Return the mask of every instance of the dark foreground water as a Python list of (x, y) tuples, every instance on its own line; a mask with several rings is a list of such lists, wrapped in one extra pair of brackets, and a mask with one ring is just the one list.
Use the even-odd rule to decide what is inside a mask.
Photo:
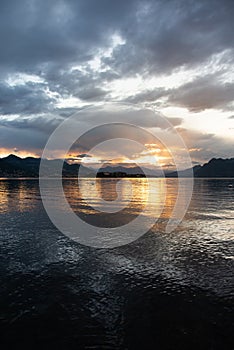
[[(173, 207), (176, 196), (177, 179), (168, 179), (166, 205), (159, 221), (147, 234), (129, 245), (109, 250), (86, 247), (72, 241), (61, 233), (53, 226), (43, 208), (37, 180), (0, 180), (0, 309), (1, 334), (0, 339), (1, 349), (35, 348), (50, 349), (228, 349), (234, 349), (233, 335), (234, 255), (234, 179), (195, 179), (194, 195), (188, 213), (180, 226), (173, 233), (165, 234), (164, 228)], [(131, 179), (135, 189), (134, 199), (125, 211), (105, 218), (90, 208), (80, 197), (80, 192), (74, 180), (66, 180), (64, 184), (65, 191), (72, 207), (84, 219), (100, 226), (116, 226), (127, 222), (140, 211), (146, 197), (147, 187), (144, 179)], [(115, 199), (116, 194), (115, 190), (116, 180), (106, 179), (99, 179), (97, 185), (99, 193), (107, 202)], [(152, 200), (151, 209), (145, 214), (150, 216), (155, 215), (159, 206), (162, 187), (161, 179), (153, 179), (157, 184), (158, 188)], [(92, 192), (93, 180), (84, 179), (82, 186), (91, 204), (99, 200)], [(122, 189), (122, 201), (129, 197), (127, 183)]]

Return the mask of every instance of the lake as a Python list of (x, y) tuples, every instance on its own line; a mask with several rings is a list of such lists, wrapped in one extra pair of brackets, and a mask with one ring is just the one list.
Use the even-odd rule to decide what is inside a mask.
[[(233, 349), (234, 243), (234, 179), (195, 179), (193, 196), (188, 210), (181, 224), (171, 233), (165, 233), (165, 226), (172, 212), (177, 193), (177, 179), (167, 179), (166, 186), (163, 179), (149, 179), (154, 185), (155, 193), (149, 197), (147, 179), (123, 179), (118, 200), (114, 205), (114, 213), (102, 213), (91, 207), (100, 205), (100, 196), (106, 201), (101, 203), (105, 210), (116, 197), (116, 179), (86, 179), (82, 179), (79, 188), (75, 179), (64, 179), (64, 191), (71, 207), (78, 216), (98, 228), (105, 227), (113, 228), (127, 223), (140, 213), (146, 202), (150, 201), (144, 216), (150, 218), (160, 214), (161, 198), (166, 191), (165, 206), (156, 224), (144, 235), (130, 244), (112, 249), (98, 249), (79, 244), (61, 233), (51, 222), (46, 213), (41, 200), (38, 179), (0, 179), (0, 269), (1, 341), (3, 349), (17, 346), (74, 349)], [(63, 211), (60, 198), (56, 196), (56, 183), (49, 179), (54, 195), (54, 203)], [(129, 201), (131, 193), (134, 197)]]

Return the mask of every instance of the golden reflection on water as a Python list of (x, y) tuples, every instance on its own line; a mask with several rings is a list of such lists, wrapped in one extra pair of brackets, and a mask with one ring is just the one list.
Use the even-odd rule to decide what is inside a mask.
[[(72, 209), (77, 213), (93, 215), (98, 215), (99, 211), (94, 208), (100, 203), (100, 199), (104, 201), (103, 212), (111, 206), (122, 215), (139, 215), (147, 204), (147, 210), (143, 215), (153, 216), (160, 212), (163, 204), (163, 200), (165, 195), (165, 202), (162, 217), (169, 218), (175, 204), (177, 193), (177, 179), (165, 179), (161, 178), (153, 179), (148, 179), (144, 178), (136, 179), (104, 179), (81, 179), (79, 182), (75, 179), (66, 179), (63, 184), (65, 195)], [(0, 213), (4, 212), (17, 211), (21, 212), (34, 210), (40, 198), (39, 189), (37, 180), (21, 180), (16, 179), (12, 180), (0, 180)], [(56, 186), (51, 186), (51, 195), (56, 196)], [(149, 191), (149, 181), (153, 182), (153, 186), (151, 186), (151, 191)], [(53, 179), (50, 179), (48, 185), (52, 184)]]
[[(71, 207), (76, 211), (78, 208), (81, 213), (98, 215), (98, 210), (95, 210), (95, 206), (100, 203), (100, 199), (105, 201), (102, 208), (104, 213), (109, 206), (115, 207), (113, 209), (120, 210), (121, 215), (139, 215), (147, 204), (147, 209), (143, 214), (149, 216), (154, 216), (160, 213), (163, 205), (162, 217), (169, 218), (176, 201), (178, 187), (176, 178), (172, 181), (161, 178), (153, 179), (154, 178), (148, 179), (144, 178), (138, 179), (130, 179), (117, 179), (97, 179), (96, 182), (92, 179), (81, 179), (78, 186), (76, 182), (74, 181), (73, 185), (65, 180), (64, 185), (64, 191), (67, 199)], [(151, 184), (149, 191), (149, 181)]]
[[(64, 188), (64, 192), (69, 203), (74, 212), (87, 222), (97, 226), (112, 227), (120, 226), (129, 222), (144, 211), (145, 216), (156, 218), (162, 218), (162, 224), (170, 218), (177, 199), (178, 185), (178, 180), (174, 178), (170, 179), (153, 178), (149, 179), (141, 178), (121, 179), (118, 187), (119, 179), (96, 179), (81, 179), (80, 183), (75, 179), (65, 179), (63, 183)], [(185, 219), (183, 222), (189, 230), (200, 232), (211, 237), (219, 237), (220, 240), (226, 240), (233, 236), (233, 227), (234, 219), (233, 215), (234, 199), (234, 179), (195, 179), (194, 191), (191, 203)], [(0, 180), (0, 214), (18, 212), (20, 213), (27, 212), (31, 213), (42, 210), (42, 205), (39, 188), (38, 180), (7, 179), (5, 180)], [(57, 180), (51, 179), (47, 182), (48, 188), (48, 195), (53, 198), (52, 205), (58, 207), (61, 211), (65, 210), (62, 205), (59, 196), (56, 192), (57, 184)], [(96, 205), (100, 204), (100, 199), (104, 200), (103, 212), (96, 209)], [(105, 209), (112, 205), (117, 212), (110, 213), (106, 213)], [(153, 190), (149, 192), (149, 182), (153, 182)], [(184, 194), (186, 194), (186, 178), (183, 182), (184, 190)], [(185, 199), (182, 194), (181, 203)], [(165, 203), (163, 204), (163, 198), (165, 194)], [(85, 199), (81, 196), (85, 193)], [(160, 212), (163, 206), (163, 210), (160, 214)]]
[(37, 205), (37, 201), (39, 198), (39, 190), (37, 180), (23, 180), (14, 179), (10, 180), (0, 180), (0, 213), (17, 211), (15, 212), (33, 211)]

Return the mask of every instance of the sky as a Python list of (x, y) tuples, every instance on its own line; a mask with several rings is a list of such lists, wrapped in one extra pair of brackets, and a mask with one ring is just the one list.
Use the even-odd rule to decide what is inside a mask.
[[(136, 120), (140, 125), (150, 131), (156, 127), (159, 132), (165, 131), (164, 126), (157, 123), (159, 115), (164, 116), (174, 127), (184, 140), (194, 163), (203, 163), (214, 157), (233, 158), (234, 131), (234, 0), (177, 0), (151, 0), (147, 1), (127, 0), (112, 1), (108, 0), (68, 0), (64, 1), (28, 0), (1, 0), (0, 5), (0, 158), (12, 153), (23, 157), (31, 155), (40, 156), (49, 136), (58, 125), (75, 112), (85, 110), (86, 119), (92, 120), (86, 111), (88, 107), (102, 106), (109, 103), (131, 104), (139, 110)], [(150, 158), (152, 154), (163, 160), (163, 165), (171, 163), (166, 150), (155, 142), (147, 140), (148, 151), (136, 150), (129, 153), (129, 159), (122, 157), (121, 144), (107, 154), (100, 148), (96, 156), (92, 154), (85, 158), (88, 163), (102, 158), (106, 161), (127, 162), (133, 159), (144, 164), (151, 163)], [(69, 154), (70, 158), (83, 159), (86, 152), (85, 148), (79, 147)], [(122, 112), (121, 118), (127, 122), (131, 122), (128, 113)], [(173, 130), (166, 130), (168, 137), (173, 139)], [(58, 149), (53, 156), (62, 157), (62, 152)], [(109, 121), (114, 121), (110, 112)]]

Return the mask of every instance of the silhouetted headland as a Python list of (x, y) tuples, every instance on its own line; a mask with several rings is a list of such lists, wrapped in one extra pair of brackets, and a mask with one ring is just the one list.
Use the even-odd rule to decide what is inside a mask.
[[(95, 177), (95, 176), (102, 178), (106, 177), (110, 178), (112, 177), (116, 178), (131, 177), (161, 177), (163, 173), (165, 177), (179, 177), (189, 177), (191, 172), (189, 168), (178, 172), (176, 171), (171, 172), (165, 171), (160, 173), (157, 169), (153, 170), (153, 169), (142, 168), (138, 167), (110, 166), (100, 169), (96, 175), (94, 169), (89, 168), (79, 164), (70, 164), (65, 161), (63, 164), (63, 177), (77, 177), (78, 172), (82, 167), (82, 177)], [(41, 158), (36, 158), (32, 157), (22, 158), (14, 155), (10, 155), (7, 157), (0, 159), (0, 177), (12, 178), (19, 177), (26, 177), (39, 178), (39, 170)], [(197, 165), (193, 167), (193, 171), (194, 177), (234, 177), (234, 158), (226, 159), (214, 158), (203, 165)], [(63, 161), (60, 159), (46, 160), (48, 163), (48, 168), (54, 169), (51, 165), (57, 165)], [(58, 176), (58, 174), (52, 170), (49, 175), (50, 177)]]

